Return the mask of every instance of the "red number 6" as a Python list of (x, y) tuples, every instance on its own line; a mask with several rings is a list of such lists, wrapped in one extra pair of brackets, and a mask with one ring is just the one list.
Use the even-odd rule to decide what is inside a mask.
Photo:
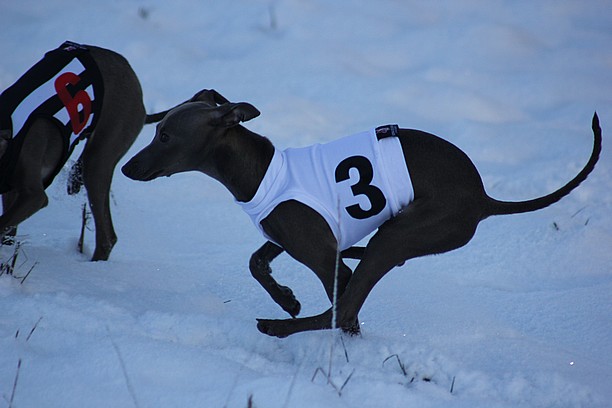
[[(68, 112), (71, 124), (74, 134), (79, 134), (85, 126), (91, 114), (91, 99), (85, 90), (79, 90), (73, 97), (70, 93), (67, 88), (68, 85), (75, 85), (82, 79), (77, 75), (70, 72), (66, 72), (58, 77), (54, 84), (58, 96), (64, 105)], [(79, 111), (79, 104), (81, 108)]]

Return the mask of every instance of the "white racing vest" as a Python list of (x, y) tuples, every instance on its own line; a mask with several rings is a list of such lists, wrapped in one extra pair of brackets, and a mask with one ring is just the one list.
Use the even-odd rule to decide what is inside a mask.
[(338, 242), (338, 249), (347, 249), (375, 230), (387, 220), (393, 217), (413, 200), (414, 192), (400, 142), (396, 135), (398, 125), (389, 125), (373, 129), (327, 143), (300, 148), (289, 148), (283, 151), (276, 150), (265, 175), (253, 199), (248, 202), (237, 202), (250, 217), (255, 225), (267, 239), (274, 241), (263, 232), (261, 223), (279, 203), (290, 200), (301, 202), (319, 213), (327, 222)]

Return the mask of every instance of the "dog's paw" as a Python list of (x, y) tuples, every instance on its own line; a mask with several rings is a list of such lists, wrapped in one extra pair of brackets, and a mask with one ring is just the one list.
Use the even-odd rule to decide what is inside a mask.
[(357, 319), (353, 324), (346, 326), (342, 326), (342, 332), (351, 336), (360, 336), (361, 334), (360, 325)]
[(301, 309), (301, 304), (296, 298), (292, 291), (289, 287), (279, 285), (279, 287), (283, 296), (283, 300), (280, 300), (279, 304), (284, 311), (288, 313), (294, 318), (300, 313)]
[(6, 227), (0, 231), (1, 245), (4, 245), (11, 246), (15, 244), (16, 240), (15, 235), (16, 237), (16, 231), (17, 231), (16, 227)]
[(283, 329), (284, 323), (283, 325), (283, 320), (258, 319), (256, 320), (258, 321), (257, 326), (258, 330), (262, 333), (271, 336), (281, 338), (287, 337), (289, 334)]
[(295, 298), (292, 303), (284, 306), (282, 306), (283, 310), (284, 310), (292, 316), (290, 317), (296, 318), (299, 314), (301, 310), (301, 304)]

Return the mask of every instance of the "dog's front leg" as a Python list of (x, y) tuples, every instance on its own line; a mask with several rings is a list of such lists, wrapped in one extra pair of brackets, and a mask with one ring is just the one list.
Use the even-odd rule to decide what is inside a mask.
[(252, 275), (269, 294), (272, 298), (279, 306), (293, 317), (297, 316), (300, 312), (301, 306), (295, 297), (291, 289), (285, 286), (279, 285), (271, 275), (272, 271), (270, 265), (271, 261), (284, 251), (282, 248), (272, 242), (268, 241), (251, 256), (249, 264), (249, 268)]
[[(5, 227), (0, 234), (0, 241), (2, 245), (11, 245), (15, 243), (15, 239), (17, 232), (17, 226), (13, 227)], [(17, 197), (15, 193), (10, 192), (2, 195), (2, 202), (3, 214), (12, 206), (14, 202)]]
[(40, 188), (28, 189), (24, 189), (15, 193), (11, 193), (15, 198), (9, 207), (5, 209), (0, 217), (0, 238), (4, 241), (5, 237), (13, 235), (13, 231), (16, 231), (16, 227), (23, 221), (48, 204), (48, 198), (41, 185)]
[(39, 174), (36, 174), (36, 170), (28, 169), (18, 169), (16, 185), (20, 185), (20, 188), (9, 192), (3, 195), (3, 212), (0, 218), (0, 236), (4, 242), (4, 237), (9, 237), (14, 236), (17, 226), (39, 210), (47, 206), (48, 202), (48, 198), (44, 190)]
[[(279, 243), (289, 255), (313, 271), (320, 280), (331, 303), (340, 299), (351, 277), (351, 270), (338, 256), (336, 239), (323, 217), (311, 208), (294, 200), (288, 200), (278, 205), (262, 222), (265, 231), (274, 241)], [(298, 331), (307, 330), (313, 330), (309, 327), (330, 326), (331, 318), (327, 319), (324, 317), (316, 319), (291, 319), (297, 321)], [(344, 325), (342, 329), (353, 334), (360, 332), (356, 315), (351, 324)], [(283, 330), (279, 330), (275, 335), (282, 335)], [(355, 253), (364, 252), (359, 250)]]
[(62, 152), (63, 141), (56, 125), (52, 121), (43, 118), (35, 120), (24, 137), (23, 143), (14, 172), (10, 177), (10, 183), (14, 188), (8, 193), (8, 197), (2, 201), (6, 205), (0, 218), (0, 233), (3, 238), (23, 221), (48, 204), (48, 198), (44, 190), (43, 179), (49, 175), (49, 171), (55, 167), (60, 159)]
[[(318, 315), (294, 319), (258, 319), (257, 327), (260, 332), (275, 337), (283, 338), (296, 333), (306, 331), (315, 330), (332, 329), (332, 318), (333, 314), (332, 309), (328, 309), (327, 311)], [(351, 327), (343, 328), (344, 332), (352, 333)]]

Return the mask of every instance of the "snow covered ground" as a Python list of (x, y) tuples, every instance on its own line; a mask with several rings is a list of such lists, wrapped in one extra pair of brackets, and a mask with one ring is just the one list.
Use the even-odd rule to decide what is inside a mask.
[[(7, 275), (0, 276), (0, 406), (43, 407), (604, 407), (612, 406), (612, 154), (609, 135), (612, 128), (612, 17), (610, 1), (410, 1), (238, 0), (234, 1), (154, 0), (67, 1), (5, 0), (0, 4), (0, 90), (9, 86), (46, 51), (68, 39), (108, 47), (126, 56), (140, 77), (148, 112), (165, 110), (203, 88), (215, 88), (231, 100), (252, 102), (263, 114), (247, 125), (282, 148), (326, 141), (389, 122), (442, 135), (468, 153), (481, 172), (490, 196), (515, 201), (543, 195), (561, 186), (583, 167), (592, 148), (591, 116), (597, 109), (605, 136), (602, 157), (590, 178), (562, 202), (540, 212), (486, 219), (469, 245), (452, 253), (414, 260), (388, 274), (370, 295), (360, 315), (364, 336), (352, 339), (331, 331), (304, 333), (280, 340), (257, 332), (255, 317), (286, 317), (248, 273), (248, 256), (264, 241), (222, 186), (201, 174), (183, 174), (149, 183), (135, 183), (117, 171), (113, 186), (113, 214), (119, 240), (109, 262), (90, 263), (94, 235), (88, 231), (85, 256), (75, 251), (84, 196), (67, 197), (63, 173), (48, 190), (51, 204), (20, 226), (21, 248), (16, 276), (32, 271), (24, 283)], [(283, 254), (273, 265), (277, 279), (295, 290), (305, 317), (328, 308), (322, 289), (313, 274)], [(155, 128), (147, 126), (122, 164), (151, 140)], [(0, 255), (6, 261), (12, 250), (3, 246)]]

